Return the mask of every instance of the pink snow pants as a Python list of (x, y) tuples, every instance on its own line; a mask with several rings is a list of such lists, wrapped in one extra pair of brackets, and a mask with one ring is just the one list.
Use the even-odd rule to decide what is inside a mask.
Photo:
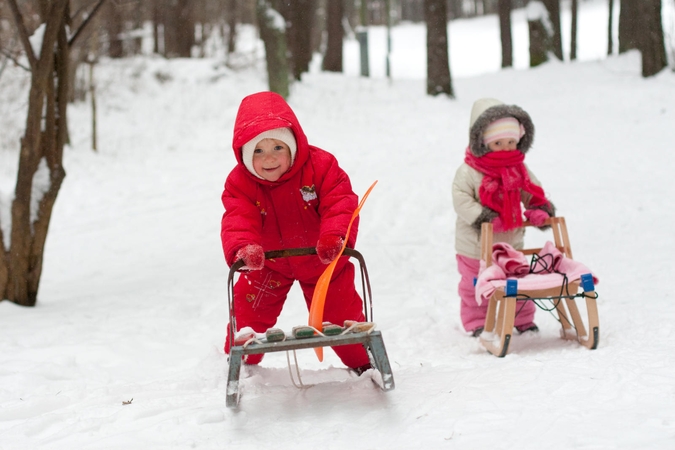
[[(281, 312), (289, 291), (295, 280), (290, 274), (284, 274), (270, 269), (266, 266), (261, 270), (242, 273), (234, 287), (234, 302), (237, 331), (248, 326), (259, 334), (274, 326)], [(364, 321), (363, 303), (354, 286), (354, 265), (350, 262), (338, 264), (333, 275), (327, 294), (324, 309), (324, 320), (341, 326), (346, 320)], [(360, 367), (369, 363), (367, 352), (361, 344), (332, 347), (334, 351), (346, 366), (352, 368)], [(299, 281), (309, 311), (316, 283), (316, 279)], [(254, 364), (261, 362), (262, 355), (247, 355), (244, 362)], [(229, 327), (225, 345), (225, 353), (229, 353)], [(303, 318), (298, 321), (298, 325), (305, 324), (307, 319)]]
[[(463, 326), (465, 330), (471, 332), (476, 329), (484, 326), (488, 306), (488, 302), (484, 302), (480, 305), (476, 302), (475, 295), (475, 290), (473, 282), (474, 278), (478, 276), (480, 260), (457, 254), (456, 257), (458, 268), (461, 278), (458, 287), (458, 292), (461, 300), (460, 309), (460, 315)], [(514, 325), (517, 327), (533, 323), (536, 307), (533, 301), (517, 301), (516, 314)]]

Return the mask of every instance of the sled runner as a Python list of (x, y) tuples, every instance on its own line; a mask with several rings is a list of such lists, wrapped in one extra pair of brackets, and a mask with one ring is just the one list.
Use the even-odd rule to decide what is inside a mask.
[[(240, 395), (239, 380), (243, 355), (257, 354), (313, 348), (332, 347), (353, 344), (362, 344), (368, 353), (372, 365), (381, 375), (380, 387), (384, 392), (395, 388), (393, 376), (381, 332), (375, 329), (372, 310), (373, 306), (371, 288), (364, 258), (361, 253), (353, 249), (345, 248), (342, 254), (359, 260), (364, 307), (365, 322), (353, 322), (342, 324), (324, 324), (322, 333), (309, 326), (295, 327), (289, 335), (278, 329), (271, 329), (262, 335), (252, 334), (243, 344), (240, 339), (235, 340), (236, 326), (233, 291), (235, 274), (243, 265), (243, 261), (238, 261), (231, 267), (228, 278), (229, 328), (230, 349), (226, 401), (226, 406), (232, 408), (238, 405)], [(266, 259), (311, 255), (316, 254), (316, 249), (312, 247), (272, 251), (265, 252)]]
[[(480, 336), (480, 342), (491, 353), (499, 357), (506, 356), (513, 333), (515, 316), (522, 301), (536, 301), (538, 305), (544, 301), (550, 301), (552, 305), (550, 311), (555, 312), (562, 327), (561, 334), (562, 339), (577, 340), (582, 345), (590, 349), (596, 349), (599, 341), (599, 322), (593, 276), (587, 270), (580, 270), (569, 270), (569, 274), (558, 271), (548, 272), (542, 275), (536, 274), (527, 275), (536, 282), (530, 282), (529, 286), (537, 285), (536, 289), (527, 289), (528, 284), (525, 279), (511, 278), (492, 283), (494, 290), (489, 297), (488, 308), (483, 332)], [(546, 225), (551, 225), (554, 241), (550, 248), (559, 251), (567, 268), (586, 267), (572, 260), (572, 253), (564, 217), (553, 217), (546, 220)], [(481, 234), (481, 264), (485, 264), (486, 269), (493, 265), (493, 231), (491, 223), (483, 223)], [(529, 248), (519, 251), (523, 254), (536, 258), (542, 254), (542, 248)], [(588, 319), (585, 325), (576, 300), (584, 298)], [(524, 222), (523, 226), (535, 226), (528, 222)], [(480, 282), (481, 277), (488, 271), (484, 270), (479, 277)], [(530, 268), (536, 264), (532, 262)]]

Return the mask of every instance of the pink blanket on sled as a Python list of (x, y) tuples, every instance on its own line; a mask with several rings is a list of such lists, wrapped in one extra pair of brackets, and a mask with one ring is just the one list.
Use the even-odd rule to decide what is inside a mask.
[(565, 274), (569, 282), (576, 280), (584, 274), (591, 273), (595, 285), (600, 281), (584, 264), (565, 257), (549, 240), (536, 256), (537, 260), (530, 274), (530, 264), (526, 256), (506, 243), (497, 243), (493, 245), (492, 263), (490, 267), (485, 268), (482, 260), (475, 291), (476, 300), (479, 305), (484, 301), (488, 301), (496, 289), (505, 286), (507, 278), (518, 280), (518, 290), (536, 290), (562, 286)]

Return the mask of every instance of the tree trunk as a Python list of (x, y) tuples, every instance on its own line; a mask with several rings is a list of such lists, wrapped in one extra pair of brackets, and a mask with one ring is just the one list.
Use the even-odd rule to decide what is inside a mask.
[(114, 2), (110, 2), (107, 7), (106, 18), (106, 29), (108, 37), (108, 56), (112, 58), (124, 58), (124, 49), (122, 37), (123, 27), (123, 19), (121, 11)]
[(530, 67), (535, 67), (548, 61), (548, 55), (551, 45), (551, 38), (541, 18), (536, 20), (528, 20), (529, 40), (530, 44), (529, 48), (530, 60)]
[(180, 57), (185, 58), (191, 57), (192, 49), (195, 44), (195, 23), (194, 18), (189, 0), (172, 0), (168, 13), (164, 13), (164, 33), (165, 55), (170, 58)]
[(619, 24), (618, 28), (619, 46), (619, 53), (623, 53), (630, 50), (639, 48), (639, 35), (640, 31), (639, 22), (639, 14), (637, 9), (638, 5), (636, 0), (620, 0)]
[(342, 0), (329, 0), (326, 5), (327, 9), (326, 23), (327, 33), (327, 45), (322, 64), (322, 70), (334, 72), (343, 72), (343, 36), (344, 32), (342, 22), (344, 8)]
[(160, 40), (160, 29), (163, 25), (161, 10), (161, 5), (160, 7), (161, 0), (152, 0), (152, 18), (153, 40), (153, 52), (156, 54), (163, 54), (165, 46), (164, 47), (163, 36)]
[(237, 0), (227, 0), (227, 22), (228, 26), (227, 41), (227, 53), (228, 55), (235, 52), (236, 46), (236, 36), (237, 14)]
[(466, 15), (463, 8), (463, 0), (450, 0), (450, 15), (451, 19), (456, 19), (465, 17)]
[[(68, 100), (68, 74), (69, 52), (66, 30), (66, 15), (68, 0), (56, 0), (50, 4), (44, 4), (42, 22), (46, 24), (39, 57), (27, 48), (27, 33), (16, 0), (9, 0), (17, 27), (26, 38), (22, 40), (31, 65), (31, 85), (29, 95), (25, 134), (22, 138), (14, 200), (11, 209), (12, 222), (9, 249), (5, 248), (3, 237), (0, 230), (0, 299), (7, 299), (23, 306), (34, 306), (37, 301), (37, 295), (42, 268), (43, 255), (52, 209), (65, 174), (61, 164), (66, 132), (66, 107)], [(48, 180), (35, 183), (37, 170), (49, 172)], [(34, 194), (40, 197), (36, 199), (38, 207), (36, 211), (31, 209)]]
[(613, 55), (613, 18), (614, 0), (609, 0), (609, 6), (608, 29), (608, 38), (607, 55)]
[(667, 58), (665, 48), (664, 37), (661, 12), (662, 4), (661, 0), (640, 0), (638, 9), (641, 32), (639, 33), (640, 39), (640, 49), (642, 57), (642, 76), (647, 77), (655, 75), (667, 66)]
[(314, 22), (316, 7), (315, 0), (293, 0), (289, 5), (288, 14), (287, 18), (289, 23), (288, 36), (288, 45), (291, 51), (292, 69), (293, 75), (296, 80), (300, 80), (302, 74), (309, 71), (309, 64), (312, 58), (312, 54), (311, 39)]
[(499, 0), (498, 5), (498, 12), (499, 18), (502, 53), (502, 62), (501, 67), (504, 68), (513, 66), (512, 47), (511, 15), (511, 0)]
[(542, 0), (549, 13), (549, 17), (553, 28), (553, 32), (551, 42), (551, 48), (554, 54), (559, 60), (563, 61), (564, 59), (562, 48), (561, 28), (560, 13), (560, 0)]
[(289, 72), (285, 28), (281, 29), (277, 24), (285, 22), (280, 13), (271, 7), (267, 0), (257, 0), (257, 13), (260, 35), (265, 47), (269, 89), (288, 99), (289, 91)]
[(571, 31), (570, 54), (570, 60), (576, 60), (577, 56), (577, 30), (578, 8), (578, 0), (571, 0)]
[(452, 98), (454, 98), (450, 73), (448, 48), (447, 17), (446, 0), (425, 0), (424, 4), (425, 8), (425, 18), (427, 30), (427, 95), (434, 95), (445, 94)]
[(106, 0), (100, 0), (78, 30), (68, 39), (68, 0), (42, 1), (40, 11), (41, 23), (45, 24), (40, 51), (38, 55), (33, 52), (26, 27), (16, 0), (7, 0), (31, 70), (31, 80), (25, 131), (21, 142), (16, 185), (11, 210), (11, 225), (9, 247), (8, 249), (0, 226), (0, 299), (7, 299), (23, 306), (35, 306), (42, 269), (44, 249), (53, 208), (65, 174), (62, 164), (64, 147), (67, 135), (67, 108), (69, 93), (69, 65), (71, 48), (81, 35), (81, 31), (89, 24)]

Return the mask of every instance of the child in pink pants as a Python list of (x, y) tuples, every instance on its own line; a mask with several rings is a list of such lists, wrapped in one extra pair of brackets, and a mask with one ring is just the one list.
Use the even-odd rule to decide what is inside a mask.
[[(475, 101), (470, 117), (469, 144), (466, 150), (464, 163), (457, 169), (452, 187), (453, 205), (457, 216), (455, 234), (456, 259), (461, 277), (458, 290), (461, 299), (460, 312), (463, 327), (475, 337), (482, 333), (488, 304), (478, 304), (475, 297), (474, 278), (478, 276), (480, 259), (480, 235), (482, 222), (493, 223), (494, 242), (507, 242), (516, 249), (522, 249), (524, 242), (523, 216), (537, 226), (543, 226), (546, 219), (554, 215), (556, 209), (547, 198), (537, 179), (524, 163), (525, 154), (531, 146), (534, 138), (534, 126), (529, 114), (516, 105), (507, 105), (496, 99), (486, 98)], [(539, 330), (534, 322), (535, 306), (532, 301), (518, 302), (515, 326), (519, 332)]]

